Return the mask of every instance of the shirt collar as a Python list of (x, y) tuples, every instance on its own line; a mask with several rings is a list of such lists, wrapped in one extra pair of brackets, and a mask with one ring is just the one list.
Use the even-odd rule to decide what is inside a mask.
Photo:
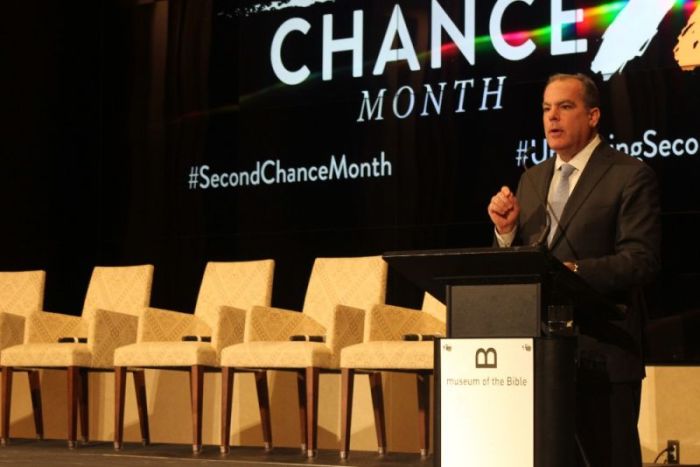
[[(594, 150), (601, 141), (600, 135), (596, 135), (580, 152), (573, 156), (568, 163), (573, 166), (580, 173), (583, 171), (589, 160)], [(557, 154), (555, 162), (555, 171), (558, 171), (565, 162), (561, 159), (559, 155)]]

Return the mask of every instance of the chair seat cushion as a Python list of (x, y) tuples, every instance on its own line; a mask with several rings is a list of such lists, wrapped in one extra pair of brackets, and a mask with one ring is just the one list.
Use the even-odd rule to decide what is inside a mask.
[(429, 341), (416, 342), (412, 341), (372, 341), (346, 347), (341, 351), (340, 366), (344, 368), (365, 369), (401, 369), (418, 370), (423, 369), (428, 370), (433, 369), (434, 363), (433, 356), (434, 352), (433, 347), (435, 342)]
[(36, 343), (34, 344), (23, 344), (10, 347), (3, 350), (1, 354), (0, 361), (2, 366), (15, 367), (66, 367), (71, 366), (92, 367), (92, 353), (87, 344), (59, 343)]
[(157, 342), (143, 342), (120, 347), (114, 351), (114, 366), (137, 367), (175, 367), (199, 365), (208, 366), (218, 366), (217, 352), (210, 343), (202, 342), (161, 341)]
[(332, 354), (330, 349), (323, 343), (299, 341), (277, 341), (273, 342), (263, 341), (257, 341), (232, 345), (221, 351), (221, 366), (245, 368), (305, 368), (309, 367), (328, 368), (337, 368), (337, 364), (332, 366)]

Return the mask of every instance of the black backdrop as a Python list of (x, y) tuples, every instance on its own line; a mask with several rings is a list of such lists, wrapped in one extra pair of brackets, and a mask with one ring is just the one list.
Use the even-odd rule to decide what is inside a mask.
[[(519, 145), (532, 139), (541, 156), (540, 97), (546, 77), (553, 72), (589, 72), (607, 24), (602, 17), (590, 17), (599, 26), (579, 30), (564, 28), (564, 39), (587, 38), (586, 53), (552, 55), (548, 35), (533, 37), (537, 48), (528, 58), (514, 62), (499, 55), (487, 40), (489, 20), (495, 1), (476, 1), (475, 64), (470, 64), (459, 52), (446, 50), (441, 68), (430, 68), (430, 1), (383, 2), (338, 0), (305, 7), (253, 12), (259, 2), (226, 0), (163, 0), (155, 2), (73, 0), (62, 2), (30, 0), (2, 2), (3, 69), (2, 175), (0, 181), (2, 269), (42, 268), (47, 270), (46, 310), (78, 314), (92, 267), (97, 264), (156, 264), (152, 305), (185, 311), (192, 310), (205, 261), (273, 258), (277, 261), (273, 305), (300, 310), (313, 257), (376, 254), (391, 250), (490, 245), (492, 232), (485, 210), (489, 197), (503, 184), (514, 185), (523, 169), (515, 160)], [(642, 156), (658, 174), (662, 188), (664, 273), (650, 290), (649, 362), (694, 363), (700, 360), (700, 326), (696, 321), (700, 256), (693, 240), (700, 204), (695, 184), (700, 154)], [(643, 55), (606, 81), (596, 74), (603, 98), (602, 134), (614, 143), (640, 141), (650, 129), (654, 141), (699, 139), (700, 79), (696, 71), (681, 71), (671, 52), (693, 6), (676, 3)], [(285, 168), (323, 166), (345, 155), (348, 164), (372, 161), (383, 153), (391, 168), (391, 175), (298, 183), (277, 183), (203, 189), (190, 185), (192, 171), (207, 165), (211, 173), (239, 174), (271, 159)], [(354, 10), (363, 10), (363, 77), (352, 77), (352, 54), (334, 53), (332, 80), (321, 79), (323, 15), (332, 15), (335, 39), (352, 35)], [(398, 3), (421, 66), (414, 71), (402, 60), (390, 62), (378, 76), (372, 73), (392, 13)], [(271, 68), (270, 45), (279, 26), (294, 16), (309, 22), (309, 33), (291, 32), (284, 41), (281, 60), (291, 70), (307, 64), (311, 76), (295, 86), (282, 83)], [(510, 6), (503, 18), (503, 31), (532, 31), (550, 24), (550, 2), (537, 0), (530, 6), (520, 1)], [(390, 274), (389, 302), (417, 307), (421, 293), (396, 275)], [(386, 88), (383, 118), (360, 121), (363, 91), (373, 99)], [(436, 92), (446, 82), (440, 113), (430, 106), (423, 117), (426, 83)], [(439, 2), (460, 29), (465, 1)], [(391, 105), (398, 91), (398, 113), (407, 108), (410, 91), (415, 94), (415, 110), (405, 118), (396, 117)], [(598, 7), (605, 1), (561, 1), (564, 10)], [(484, 86), (496, 90), (499, 78), (503, 79), (499, 105), (492, 94), (481, 111)], [(454, 82), (470, 80), (461, 111)], [(392, 48), (406, 46), (395, 38)]]

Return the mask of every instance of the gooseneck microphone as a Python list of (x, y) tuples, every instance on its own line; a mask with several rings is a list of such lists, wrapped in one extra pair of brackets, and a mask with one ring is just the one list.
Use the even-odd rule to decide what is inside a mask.
[(539, 202), (540, 206), (544, 208), (545, 218), (545, 223), (540, 234), (538, 236), (535, 241), (530, 244), (530, 246), (537, 247), (548, 247), (547, 240), (551, 227), (550, 207), (546, 197), (544, 200), (540, 195), (538, 189), (533, 180), (531, 180), (527, 163), (523, 161), (524, 170), (522, 174), (522, 178), (527, 180), (527, 182), (534, 193)]
[[(547, 239), (552, 227), (552, 218), (556, 223), (557, 227), (561, 230), (562, 237), (569, 247), (570, 251), (572, 252), (574, 261), (578, 261), (579, 259), (575, 249), (574, 249), (567, 236), (565, 227), (561, 225), (560, 220), (553, 210), (547, 198), (547, 194), (543, 199), (533, 180), (530, 179), (529, 169), (525, 163), (524, 164), (525, 168), (522, 175), (522, 178), (526, 179), (540, 204), (544, 208), (545, 216), (545, 224), (542, 229), (542, 231), (531, 245), (531, 246), (538, 247), (546, 246), (548, 249)], [(546, 191), (549, 192), (549, 183)], [(550, 176), (550, 185), (552, 176)]]
[(545, 224), (543, 227), (542, 231), (535, 241), (530, 246), (536, 247), (540, 247), (547, 246), (546, 243), (547, 238), (551, 229), (551, 218), (548, 210), (545, 205)]

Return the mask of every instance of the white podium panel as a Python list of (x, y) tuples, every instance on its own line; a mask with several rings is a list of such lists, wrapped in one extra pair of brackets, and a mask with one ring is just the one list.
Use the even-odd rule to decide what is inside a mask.
[(534, 344), (532, 338), (509, 339), (505, 338), (471, 339), (442, 339), (440, 346), (440, 455), (442, 467), (467, 467), (471, 465), (481, 467), (532, 467), (534, 463)]

